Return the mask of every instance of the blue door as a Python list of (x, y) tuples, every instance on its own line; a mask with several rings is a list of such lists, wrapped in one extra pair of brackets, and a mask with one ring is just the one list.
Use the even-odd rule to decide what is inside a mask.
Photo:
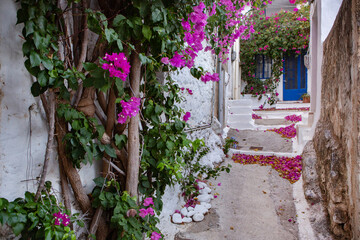
[(298, 56), (292, 55), (286, 56), (284, 60), (284, 70), (283, 101), (293, 101), (301, 99), (301, 95), (307, 92), (307, 70), (304, 64), (304, 55), (302, 54)]

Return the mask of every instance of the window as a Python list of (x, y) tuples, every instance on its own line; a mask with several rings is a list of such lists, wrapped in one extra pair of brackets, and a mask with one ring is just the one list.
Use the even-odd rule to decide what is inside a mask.
[(257, 55), (255, 58), (256, 64), (256, 68), (255, 77), (262, 79), (267, 79), (271, 77), (271, 73), (272, 73), (271, 69), (272, 65), (272, 61), (270, 57), (262, 55)]

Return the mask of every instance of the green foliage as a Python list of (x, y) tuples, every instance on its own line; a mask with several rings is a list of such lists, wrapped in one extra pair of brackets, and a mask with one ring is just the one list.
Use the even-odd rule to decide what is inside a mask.
[(64, 139), (66, 146), (68, 156), (72, 161), (73, 165), (80, 169), (80, 163), (88, 163), (92, 164), (93, 159), (101, 159), (104, 153), (108, 154), (111, 157), (116, 157), (115, 150), (111, 145), (105, 145), (93, 140), (96, 139), (100, 140), (104, 133), (104, 129), (102, 125), (98, 125), (96, 119), (92, 118), (87, 118), (83, 113), (78, 111), (67, 104), (60, 104), (57, 109), (57, 113), (59, 117), (64, 118), (66, 122), (70, 124), (71, 129), (66, 135)]
[(148, 72), (147, 75), (146, 91), (147, 99), (144, 103), (142, 114), (147, 121), (143, 123), (143, 128), (142, 132), (144, 144), (143, 144), (141, 168), (144, 173), (140, 175), (139, 191), (145, 195), (150, 196), (156, 193), (155, 206), (157, 209), (161, 209), (162, 205), (160, 198), (164, 191), (166, 186), (174, 183), (182, 178), (181, 170), (183, 162), (182, 155), (183, 150), (188, 147), (191, 141), (187, 139), (187, 135), (183, 131), (186, 125), (181, 119), (181, 110), (175, 105), (182, 99), (178, 96), (179, 88), (168, 76), (166, 83), (162, 86), (157, 80), (154, 72)]
[[(265, 99), (265, 103), (273, 104), (276, 100), (276, 89), (279, 83), (281, 75), (283, 74), (283, 60), (285, 56), (294, 54), (298, 55), (307, 51), (308, 46), (310, 29), (309, 20), (309, 6), (305, 5), (300, 8), (298, 12), (292, 12), (283, 11), (271, 17), (266, 17), (262, 9), (248, 12), (247, 20), (249, 25), (254, 24), (254, 32), (249, 40), (241, 40), (241, 47), (240, 54), (242, 73), (242, 78), (247, 84), (242, 94), (249, 93), (254, 97), (258, 97), (259, 101), (266, 94), (270, 94), (269, 98)], [(272, 74), (271, 78), (263, 80), (255, 77), (256, 66), (255, 55), (264, 55), (272, 58)]]
[(227, 154), (230, 148), (237, 144), (238, 144), (238, 143), (235, 138), (231, 137), (232, 138), (226, 138), (225, 141), (224, 149), (223, 150), (225, 154)]
[(155, 216), (149, 215), (141, 218), (138, 213), (140, 208), (148, 208), (141, 205), (138, 205), (135, 197), (131, 197), (126, 191), (121, 192), (119, 183), (113, 179), (109, 180), (100, 177), (93, 180), (97, 184), (92, 193), (93, 201), (93, 206), (96, 207), (102, 206), (105, 210), (109, 210), (111, 213), (111, 225), (118, 233), (119, 238), (117, 239), (139, 240), (143, 239), (143, 232), (149, 236), (154, 231), (161, 232), (155, 227), (159, 220)]
[[(46, 181), (46, 189), (42, 192), (40, 201), (35, 202), (35, 193), (26, 192), (24, 198), (18, 198), (11, 202), (10, 202), (4, 198), (0, 198), (0, 224), (8, 224), (12, 229), (15, 235), (17, 236), (21, 235), (20, 239), (44, 239), (48, 240), (52, 239), (59, 240), (66, 240), (64, 239), (72, 240), (77, 239), (73, 231), (71, 231), (69, 227), (65, 227), (62, 225), (55, 225), (54, 223), (55, 219), (52, 214), (59, 212), (66, 212), (63, 207), (59, 206), (55, 197), (56, 196), (50, 194), (51, 183)], [(77, 215), (74, 214), (71, 218), (71, 222), (75, 221)], [(82, 221), (77, 221), (79, 225), (83, 226)]]

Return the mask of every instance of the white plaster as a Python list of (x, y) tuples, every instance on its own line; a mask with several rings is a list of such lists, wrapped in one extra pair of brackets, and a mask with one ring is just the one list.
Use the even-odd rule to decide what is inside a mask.
[[(185, 89), (182, 95), (185, 97), (185, 100), (179, 104), (179, 107), (183, 108), (185, 112), (190, 112), (191, 116), (188, 122), (191, 127), (195, 127), (203, 125), (207, 125), (211, 124), (213, 94), (214, 82), (209, 82), (205, 83), (197, 79), (192, 76), (189, 69), (186, 67), (176, 73), (170, 73), (173, 79), (180, 87), (192, 89), (193, 95), (188, 94)], [(210, 51), (207, 52), (201, 51), (195, 61), (195, 67), (200, 66), (204, 68), (204, 71), (209, 71), (210, 73), (214, 73), (214, 59)]]
[[(0, 131), (0, 197), (4, 197), (11, 200), (22, 195), (27, 190), (32, 191), (36, 191), (36, 180), (32, 180), (39, 176), (44, 158), (44, 152), (47, 140), (47, 129), (41, 105), (37, 99), (33, 98), (30, 92), (31, 82), (31, 78), (24, 65), (24, 60), (22, 52), (22, 45), (24, 41), (20, 37), (23, 25), (24, 24), (16, 25), (16, 17), (17, 5), (14, 1), (8, 0), (1, 1), (0, 16), (0, 72), (1, 90), (3, 97), (1, 102)], [(57, 172), (51, 168), (50, 171), (56, 176)], [(29, 111), (31, 105), (33, 110)], [(31, 129), (30, 126), (30, 116), (31, 118)], [(30, 138), (30, 128), (32, 133)]]
[(322, 0), (321, 3), (321, 41), (323, 42), (331, 31), (333, 25), (339, 10), (342, 3), (342, 0)]
[[(1, 101), (0, 120), (0, 197), (4, 197), (11, 201), (18, 197), (23, 197), (25, 191), (35, 192), (37, 189), (37, 179), (40, 175), (42, 168), (47, 140), (47, 127), (46, 118), (40, 100), (32, 96), (30, 91), (32, 79), (24, 65), (25, 58), (23, 57), (22, 48), (23, 41), (21, 37), (22, 33), (23, 24), (16, 25), (16, 15), (18, 4), (11, 0), (2, 0), (0, 10), (0, 96), (4, 94)], [(90, 193), (94, 186), (92, 179), (96, 177), (99, 170), (99, 161), (95, 167), (88, 165), (83, 167), (79, 172), (86, 192)], [(60, 188), (59, 171), (57, 158), (55, 154), (51, 159), (46, 179), (52, 181), (55, 192), (59, 192)]]

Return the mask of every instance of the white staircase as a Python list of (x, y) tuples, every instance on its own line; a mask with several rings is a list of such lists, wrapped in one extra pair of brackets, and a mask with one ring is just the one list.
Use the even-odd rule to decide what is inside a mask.
[(251, 129), (254, 127), (252, 117), (253, 102), (252, 99), (242, 99), (238, 100), (229, 100), (228, 103), (228, 126), (235, 129)]

